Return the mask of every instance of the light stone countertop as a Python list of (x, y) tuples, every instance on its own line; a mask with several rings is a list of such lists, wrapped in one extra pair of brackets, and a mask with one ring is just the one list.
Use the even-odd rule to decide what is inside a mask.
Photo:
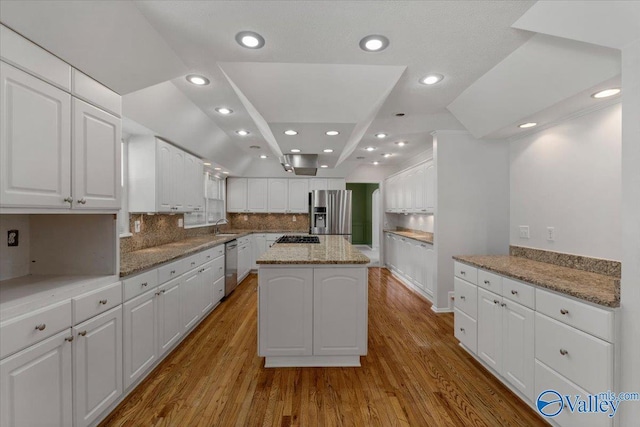
[(509, 255), (498, 255), (494, 256), (454, 256), (453, 259), (474, 266), (551, 290), (607, 307), (615, 308), (620, 306), (620, 279), (614, 277), (556, 265)]
[(421, 232), (405, 230), (395, 230), (385, 229), (384, 232), (395, 234), (401, 236), (415, 240), (430, 244), (433, 244), (433, 240), (434, 236), (433, 233), (425, 232)]
[(257, 260), (257, 264), (263, 265), (276, 264), (368, 264), (371, 260), (363, 254), (345, 239), (341, 236), (321, 235), (319, 244), (275, 244), (270, 248)]

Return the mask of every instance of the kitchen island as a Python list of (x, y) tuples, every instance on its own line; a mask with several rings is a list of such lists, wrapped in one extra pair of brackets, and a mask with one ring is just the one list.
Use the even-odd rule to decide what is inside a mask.
[(360, 357), (367, 354), (368, 277), (366, 265), (370, 260), (341, 236), (320, 236), (320, 243), (275, 244), (257, 260), (258, 267), (258, 354), (265, 358), (265, 367), (360, 366)]

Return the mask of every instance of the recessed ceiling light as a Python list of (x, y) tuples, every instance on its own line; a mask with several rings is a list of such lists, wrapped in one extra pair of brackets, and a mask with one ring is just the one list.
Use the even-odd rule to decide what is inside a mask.
[(234, 112), (230, 109), (225, 107), (219, 107), (215, 109), (218, 113), (224, 115), (228, 115)]
[(250, 132), (245, 130), (240, 130), (236, 131), (237, 134), (241, 136), (246, 136), (250, 134)]
[(324, 164), (319, 167), (323, 168), (328, 168), (328, 165)]
[(293, 153), (298, 153), (302, 151), (299, 149), (291, 149), (290, 151)]
[(258, 49), (264, 46), (266, 40), (262, 36), (255, 32), (249, 31), (242, 31), (237, 33), (235, 37), (236, 40), (241, 46), (252, 49)]
[(389, 44), (389, 41), (387, 37), (380, 35), (370, 35), (365, 37), (360, 41), (359, 45), (361, 49), (370, 52), (376, 52), (384, 50)]
[(329, 131), (325, 132), (326, 135), (331, 136), (335, 136), (339, 134), (339, 132), (334, 130)]
[(608, 89), (600, 91), (591, 95), (593, 98), (598, 99), (610, 97), (618, 94), (621, 92), (621, 88), (611, 88), (613, 89)]
[(331, 149), (324, 149), (323, 152), (327, 153), (331, 153), (335, 150)]
[(366, 146), (365, 150), (370, 152), (376, 150), (376, 148), (371, 146), (367, 147)]
[(424, 77), (419, 80), (421, 84), (428, 85), (432, 85), (437, 83), (443, 80), (444, 76), (440, 74), (431, 74)]
[(227, 171), (223, 171), (223, 174), (229, 174), (229, 172)]
[(373, 165), (379, 165), (379, 162), (378, 161), (374, 161), (373, 163), (372, 161)]
[(376, 137), (380, 139), (383, 139), (387, 137), (388, 135), (385, 133), (382, 132), (375, 134)]
[(391, 153), (390, 153), (385, 153), (381, 155), (386, 158), (393, 156), (392, 155)]
[(261, 160), (262, 159), (265, 159), (269, 156), (265, 155), (260, 155)]
[(526, 122), (528, 123), (524, 123), (517, 126), (520, 128), (529, 128), (534, 127), (538, 124), (534, 122)]
[(285, 130), (284, 133), (285, 135), (292, 136), (297, 135), (298, 133), (297, 131), (290, 129), (289, 130)]
[(199, 75), (192, 74), (186, 76), (187, 81), (195, 85), (201, 86), (206, 85), (207, 85), (211, 82), (206, 77)]
[(408, 144), (406, 141), (398, 141), (394, 143), (400, 147), (402, 147)]
[(206, 166), (211, 166), (211, 163), (209, 162), (203, 162), (203, 165)]
[(261, 147), (257, 145), (252, 145), (248, 148), (253, 149), (260, 149)]
[(214, 170), (219, 171), (222, 169), (219, 167), (215, 167)]

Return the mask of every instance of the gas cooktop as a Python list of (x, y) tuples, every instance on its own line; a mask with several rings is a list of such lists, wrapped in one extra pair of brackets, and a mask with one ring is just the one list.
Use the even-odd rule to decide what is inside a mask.
[(275, 243), (297, 243), (316, 244), (320, 243), (319, 237), (312, 235), (285, 235), (278, 239)]

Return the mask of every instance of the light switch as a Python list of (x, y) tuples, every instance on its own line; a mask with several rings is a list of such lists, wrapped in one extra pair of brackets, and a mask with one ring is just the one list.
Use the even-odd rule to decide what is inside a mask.
[(523, 225), (519, 226), (519, 237), (522, 239), (529, 239), (530, 237), (529, 226), (527, 225)]
[(183, 222), (183, 218), (179, 218), (178, 221), (178, 227), (183, 227), (184, 223)]
[(134, 231), (135, 233), (139, 233), (141, 230), (141, 222), (140, 220), (136, 220), (135, 222), (134, 220)]
[(547, 227), (547, 240), (551, 242), (555, 241), (555, 231), (554, 227)]
[(292, 218), (292, 221), (295, 222), (297, 221), (295, 214)]

